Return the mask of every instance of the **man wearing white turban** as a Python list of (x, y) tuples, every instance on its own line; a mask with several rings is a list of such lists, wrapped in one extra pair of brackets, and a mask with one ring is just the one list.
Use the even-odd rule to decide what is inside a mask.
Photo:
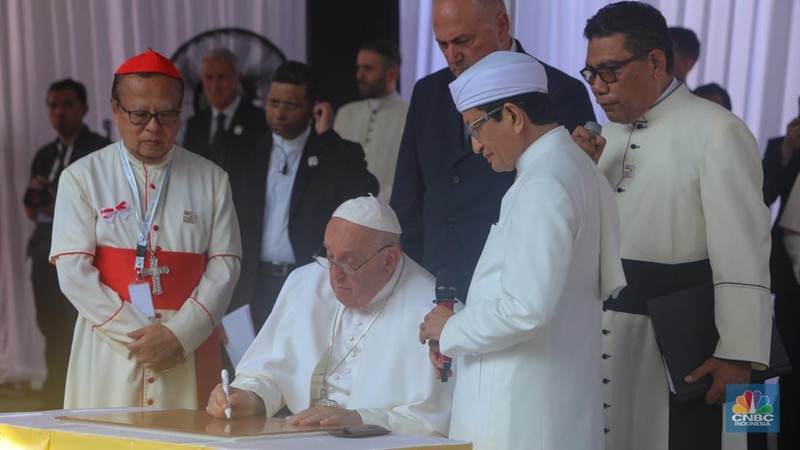
[(503, 198), (498, 222), (492, 227), (472, 279), (466, 307), (456, 315), (442, 307), (433, 308), (420, 326), (420, 342), (429, 342), (431, 362), (440, 370), (439, 353), (456, 358), (455, 389), (450, 437), (473, 441), (475, 449), (603, 449), (600, 340), (602, 300), (616, 295), (625, 284), (620, 258), (618, 214), (609, 183), (590, 158), (575, 145), (565, 127), (558, 125), (547, 95), (547, 79), (543, 66), (529, 55), (500, 51), (486, 56), (450, 84), (452, 96), (467, 126), (475, 153), (483, 154), (496, 172), (517, 170), (517, 178)]
[[(446, 435), (449, 424), (452, 387), (425, 375), (429, 369), (425, 348), (415, 344), (416, 327), (428, 309), (436, 290), (432, 275), (404, 254), (399, 248), (401, 229), (394, 211), (379, 199), (369, 196), (348, 200), (335, 210), (326, 229), (323, 248), (317, 253), (316, 261), (293, 271), (282, 288), (273, 311), (236, 369), (237, 376), (230, 388), (230, 405), (233, 417), (256, 415), (274, 416), (285, 405), (293, 414), (292, 423), (301, 425), (346, 426), (364, 423), (377, 424), (399, 433), (419, 435)], [(207, 412), (224, 419), (227, 406), (222, 388), (218, 385), (210, 396)]]

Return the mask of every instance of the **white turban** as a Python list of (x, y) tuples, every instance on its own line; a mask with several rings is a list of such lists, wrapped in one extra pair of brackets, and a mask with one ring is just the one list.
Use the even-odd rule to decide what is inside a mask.
[(392, 208), (382, 201), (375, 197), (369, 195), (348, 200), (341, 204), (333, 213), (331, 217), (337, 217), (362, 226), (376, 230), (401, 235), (401, 227), (397, 217)]
[(505, 51), (497, 51), (486, 56), (465, 71), (449, 85), (450, 91), (458, 111), (462, 113), (471, 108), (516, 95), (531, 92), (547, 93), (547, 77), (543, 65), (534, 58), (524, 53)]

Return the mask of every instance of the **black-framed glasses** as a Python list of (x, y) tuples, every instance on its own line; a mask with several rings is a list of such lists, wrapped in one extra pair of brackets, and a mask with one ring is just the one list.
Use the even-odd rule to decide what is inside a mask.
[(485, 114), (476, 120), (471, 124), (465, 126), (467, 133), (473, 138), (478, 138), (477, 129), (484, 123), (503, 108), (502, 105)]
[(579, 71), (580, 73), (587, 83), (592, 84), (594, 81), (596, 76), (599, 76), (601, 80), (607, 84), (613, 83), (617, 81), (617, 76), (616, 72), (632, 62), (648, 54), (654, 49), (649, 49), (634, 55), (622, 61), (609, 65), (596, 68), (588, 65)]
[(145, 125), (154, 117), (159, 125), (170, 125), (176, 123), (180, 114), (181, 110), (170, 110), (153, 113), (146, 111), (129, 111), (122, 105), (120, 101), (117, 101), (117, 104), (122, 111), (128, 114), (129, 121), (134, 125)]
[(312, 257), (319, 265), (328, 270), (332, 269), (335, 266), (346, 273), (354, 274), (376, 256), (384, 250), (395, 245), (387, 244), (380, 248), (372, 255), (364, 261), (356, 266), (327, 257), (325, 247), (321, 247)]

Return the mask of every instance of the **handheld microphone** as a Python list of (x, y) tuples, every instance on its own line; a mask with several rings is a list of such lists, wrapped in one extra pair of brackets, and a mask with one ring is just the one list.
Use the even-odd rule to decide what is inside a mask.
[[(447, 269), (442, 269), (437, 272), (435, 289), (436, 295), (435, 303), (453, 311), (454, 306), (457, 301), (457, 289), (455, 285), (455, 276), (454, 271)], [(444, 363), (444, 367), (440, 371), (440, 376), (441, 382), (448, 382), (448, 373), (451, 367), (451, 358), (441, 354), (439, 354), (439, 361)]]
[(596, 122), (592, 121), (588, 121), (584, 126), (592, 135), (597, 136), (601, 135), (602, 129), (602, 127)]

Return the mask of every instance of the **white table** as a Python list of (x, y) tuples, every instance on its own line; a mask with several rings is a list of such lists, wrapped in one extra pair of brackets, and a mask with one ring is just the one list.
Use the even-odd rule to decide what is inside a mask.
[(391, 434), (384, 436), (352, 439), (338, 438), (323, 432), (266, 437), (234, 438), (220, 438), (184, 433), (174, 433), (156, 430), (145, 430), (126, 427), (56, 420), (58, 416), (147, 410), (143, 408), (113, 408), (106, 409), (64, 410), (0, 414), (0, 448), (41, 448), (53, 450), (63, 450), (105, 448), (121, 448), (146, 450), (165, 449), (279, 449), (294, 450), (323, 448), (333, 450), (355, 449), (359, 450), (408, 448), (442, 450), (471, 450), (472, 444), (438, 437), (426, 437)]

